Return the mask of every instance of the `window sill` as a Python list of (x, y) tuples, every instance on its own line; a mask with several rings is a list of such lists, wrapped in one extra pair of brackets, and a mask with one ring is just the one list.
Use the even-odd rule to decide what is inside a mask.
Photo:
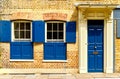
[(41, 62), (66, 62), (67, 63), (69, 61), (65, 60), (44, 60)]
[(35, 60), (31, 59), (10, 59), (10, 61), (21, 61), (25, 62), (30, 61), (31, 62)]

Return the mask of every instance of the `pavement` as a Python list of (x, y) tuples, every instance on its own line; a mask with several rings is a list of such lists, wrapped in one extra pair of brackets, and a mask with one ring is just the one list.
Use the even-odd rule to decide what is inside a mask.
[(94, 73), (80, 74), (49, 74), (45, 73), (47, 74), (2, 74), (0, 75), (0, 79), (120, 79), (120, 73), (107, 74), (103, 73)]

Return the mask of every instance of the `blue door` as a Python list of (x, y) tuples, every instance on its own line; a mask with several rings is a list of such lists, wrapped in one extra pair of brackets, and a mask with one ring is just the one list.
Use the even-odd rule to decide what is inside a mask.
[(97, 20), (91, 20), (93, 21), (89, 20), (88, 23), (88, 72), (103, 72), (103, 44), (104, 46), (103, 39), (103, 33), (104, 21), (101, 20), (97, 21), (99, 20), (95, 21)]

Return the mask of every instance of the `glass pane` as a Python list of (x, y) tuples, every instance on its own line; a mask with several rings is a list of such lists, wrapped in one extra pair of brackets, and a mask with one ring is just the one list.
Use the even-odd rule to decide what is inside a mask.
[(53, 31), (57, 31), (57, 23), (53, 23)]
[(24, 38), (24, 31), (20, 31), (20, 38)]
[(16, 39), (19, 38), (19, 31), (15, 31), (15, 37)]
[(59, 23), (59, 30), (62, 31), (63, 31), (63, 23)]
[(30, 25), (31, 27), (30, 23), (26, 23), (26, 30), (30, 30)]
[(47, 30), (51, 31), (52, 29), (52, 23), (47, 23)]
[(57, 32), (53, 32), (53, 39), (57, 39)]
[(47, 39), (52, 39), (52, 32), (47, 32)]
[(15, 30), (19, 30), (19, 23), (14, 23), (14, 28)]
[(20, 23), (20, 30), (24, 30), (25, 28), (24, 23)]
[(63, 32), (59, 32), (59, 39), (63, 39)]
[(26, 38), (30, 38), (30, 31), (26, 31)]

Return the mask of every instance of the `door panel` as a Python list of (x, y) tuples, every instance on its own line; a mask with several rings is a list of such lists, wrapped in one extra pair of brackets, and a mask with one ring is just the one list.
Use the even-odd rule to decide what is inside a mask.
[(101, 55), (97, 55), (96, 58), (96, 62), (97, 62), (96, 66), (96, 70), (99, 71), (101, 71), (102, 73), (103, 68), (103, 64), (99, 63), (102, 62), (103, 62), (103, 56)]
[(88, 65), (88, 68), (92, 71), (96, 70), (95, 69), (95, 64), (94, 59), (95, 61), (95, 56), (91, 54), (88, 55), (89, 61), (93, 61), (94, 62), (89, 62), (87, 63), (92, 65)]
[[(88, 22), (88, 72), (103, 72), (103, 23), (99, 23), (99, 21), (95, 22), (91, 22), (93, 23), (91, 25), (89, 21)], [(97, 24), (94, 24), (95, 23)]]

